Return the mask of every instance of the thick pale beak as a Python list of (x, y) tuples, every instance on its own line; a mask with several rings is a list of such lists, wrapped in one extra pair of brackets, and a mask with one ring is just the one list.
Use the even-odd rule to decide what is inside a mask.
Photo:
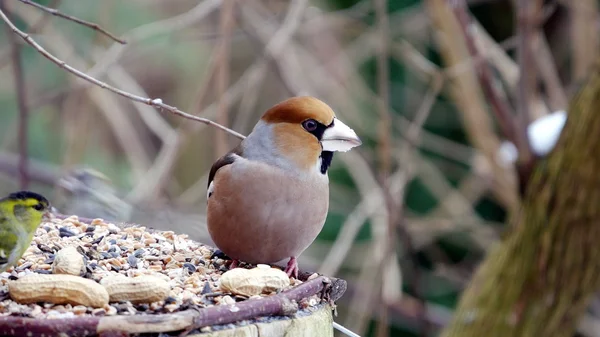
[(352, 129), (335, 117), (334, 120), (333, 125), (329, 127), (325, 130), (321, 139), (321, 143), (324, 151), (336, 151), (345, 152), (363, 143)]

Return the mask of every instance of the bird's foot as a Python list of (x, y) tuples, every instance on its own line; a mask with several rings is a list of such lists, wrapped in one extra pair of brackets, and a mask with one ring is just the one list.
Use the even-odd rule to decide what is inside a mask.
[(239, 267), (239, 261), (235, 259), (233, 259), (229, 267), (230, 270), (235, 268)]
[(296, 257), (292, 256), (289, 261), (288, 260), (287, 266), (285, 269), (286, 274), (290, 277), (298, 278), (298, 272), (299, 270), (297, 261)]

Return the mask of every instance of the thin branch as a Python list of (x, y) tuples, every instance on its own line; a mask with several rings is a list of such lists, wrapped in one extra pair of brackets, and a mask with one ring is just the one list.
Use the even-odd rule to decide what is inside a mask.
[(536, 75), (532, 50), (531, 46), (532, 44), (534, 26), (537, 22), (538, 9), (540, 8), (540, 0), (532, 1), (515, 1), (516, 10), (518, 43), (517, 48), (517, 57), (520, 68), (520, 75), (518, 95), (518, 116), (521, 122), (525, 122), (526, 126), (530, 115), (530, 100), (535, 91)]
[[(240, 96), (242, 92), (251, 87), (256, 87), (258, 82), (265, 76), (269, 60), (273, 60), (277, 64), (280, 60), (280, 56), (292, 43), (292, 37), (298, 27), (301, 18), (308, 1), (302, 0), (290, 4), (284, 20), (280, 27), (276, 30), (267, 34), (258, 31), (259, 27), (254, 27), (256, 35), (264, 44), (265, 48), (263, 54), (253, 65), (249, 67), (238, 81), (228, 89), (225, 97), (229, 104)], [(179, 202), (190, 204), (205, 196), (205, 186), (207, 175), (203, 175), (184, 192), (179, 196)], [(293, 89), (299, 86), (288, 82), (286, 77), (281, 76), (281, 79), (285, 86)], [(205, 109), (203, 115), (214, 112), (215, 108), (215, 103)], [(243, 14), (255, 14), (249, 10), (250, 6), (240, 6)], [(258, 22), (263, 22), (263, 18), (257, 17), (255, 20), (246, 20), (251, 23)], [(289, 90), (291, 94), (298, 94), (298, 90)]]
[[(97, 86), (85, 81), (74, 81), (77, 83), (85, 83), (91, 86), (89, 90), (77, 93), (81, 94), (85, 94), (94, 105), (97, 106), (114, 132), (116, 139), (122, 147), (127, 160), (129, 161), (135, 177), (141, 177), (151, 164), (151, 160), (148, 150), (140, 136), (140, 130), (135, 126), (135, 122), (128, 115), (124, 113), (124, 101), (120, 100), (110, 92), (103, 90)], [(59, 32), (55, 32), (53, 27), (49, 26), (44, 31), (47, 36), (47, 43), (58, 56), (63, 58), (69, 56), (71, 64), (75, 67), (80, 69), (84, 67), (85, 62), (77, 57), (74, 48), (66, 38)], [(25, 23), (31, 26), (36, 22), (37, 10), (32, 7), (18, 6), (13, 9)], [(152, 111), (151, 116), (155, 113), (153, 107), (147, 106)], [(134, 105), (138, 110), (141, 109), (138, 105)], [(114, 83), (121, 83), (120, 80)], [(134, 91), (134, 94), (141, 94)], [(27, 43), (23, 39), (22, 43)]]
[(297, 31), (300, 27), (301, 20), (308, 4), (308, 0), (295, 0), (289, 4), (287, 12), (280, 26), (269, 33), (270, 27), (276, 25), (268, 22), (270, 21), (257, 13), (262, 6), (259, 1), (249, 1), (242, 9), (242, 13), (246, 19), (245, 22), (250, 23), (255, 31), (247, 30), (248, 36), (256, 39), (264, 45), (263, 56), (269, 65), (273, 65), (272, 69), (281, 80), (283, 86), (290, 95), (301, 95), (306, 94), (307, 85), (300, 76), (293, 76), (293, 71), (288, 70), (296, 68), (293, 64), (293, 60), (291, 56), (285, 57), (282, 55), (288, 55), (289, 49), (293, 47), (293, 39)]
[[(320, 266), (319, 273), (327, 275), (334, 275), (338, 274), (344, 261), (347, 257), (354, 241), (364, 223), (368, 218), (386, 211), (382, 206), (385, 202), (380, 186), (374, 182), (369, 181), (371, 185), (358, 190), (362, 193), (361, 201), (352, 210), (347, 216), (339, 232), (335, 241), (332, 245)], [(395, 195), (400, 194), (403, 183), (406, 179), (404, 170), (398, 169), (390, 175), (389, 182), (391, 192)], [(365, 164), (355, 160), (353, 154), (351, 158), (342, 158), (346, 163), (354, 169), (360, 168)], [(362, 179), (366, 179), (365, 175)]]
[[(528, 124), (519, 124), (511, 111), (512, 109), (508, 102), (503, 98), (498, 89), (493, 83), (494, 79), (488, 63), (485, 59), (481, 62), (474, 62), (482, 89), (490, 104), (493, 112), (505, 137), (515, 144), (518, 150), (520, 158), (524, 159), (519, 163), (525, 167), (532, 167), (533, 157), (529, 142), (526, 136), (525, 127)], [(471, 57), (475, 58), (479, 57), (480, 52), (475, 43), (474, 37), (471, 33), (474, 27), (470, 21), (469, 15), (467, 11), (465, 0), (452, 0), (451, 3), (458, 21), (465, 37), (466, 46), (469, 50)]]
[[(395, 228), (398, 205), (393, 198), (388, 187), (392, 156), (391, 153), (391, 129), (392, 125), (389, 107), (389, 42), (389, 20), (387, 10), (387, 0), (374, 0), (374, 6), (377, 23), (377, 31), (379, 36), (378, 51), (376, 58), (377, 70), (377, 89), (378, 93), (377, 102), (377, 107), (379, 114), (379, 123), (378, 127), (379, 133), (378, 156), (379, 154), (379, 177), (382, 191), (385, 203), (388, 209), (387, 239), (384, 243), (386, 253), (380, 264), (380, 272), (384, 275), (381, 279), (381, 290), (380, 294), (382, 301), (386, 301), (386, 286), (389, 282), (389, 275), (390, 264), (397, 264), (397, 260), (392, 261), (391, 259), (396, 259), (396, 228)], [(386, 306), (380, 312), (377, 328), (377, 336), (388, 336), (388, 327), (389, 313)]]
[(563, 3), (569, 10), (569, 14), (571, 18), (569, 30), (570, 32), (571, 60), (572, 82), (578, 82), (584, 80), (593, 66), (594, 62), (597, 58), (600, 45), (600, 40), (598, 37), (598, 28), (597, 24), (600, 16), (598, 2), (595, 0), (579, 0), (577, 1), (564, 1)]
[[(533, 39), (535, 35), (540, 18), (539, 14), (542, 6), (541, 0), (534, 0), (532, 1), (516, 1), (517, 21), (517, 31), (519, 41), (517, 51), (520, 74), (518, 96), (518, 108), (517, 121), (520, 128), (517, 135), (518, 139), (527, 139), (526, 129), (529, 124), (532, 115), (530, 110), (535, 100), (537, 89), (537, 78), (535, 62), (532, 46)], [(534, 165), (534, 159), (531, 151), (525, 151), (522, 146), (516, 145), (518, 149), (519, 185), (521, 192), (523, 192), (524, 187), (528, 180)]]
[[(489, 164), (489, 169), (493, 172), (492, 191), (511, 212), (517, 207), (520, 201), (514, 178), (514, 171), (501, 166), (495, 159), (500, 143), (495, 131), (481, 87), (474, 68), (472, 68), (457, 75), (447, 88), (457, 108), (470, 141), (477, 148), (485, 155), (486, 160)], [(460, 25), (447, 0), (429, 0), (424, 3), (432, 22), (436, 40), (442, 58), (446, 67), (451, 67), (461, 63), (470, 56)]]
[(453, 9), (464, 34), (466, 43), (472, 58), (477, 59), (481, 57), (480, 62), (473, 62), (477, 72), (483, 90), (491, 105), (493, 111), (504, 136), (517, 145), (516, 140), (515, 129), (517, 128), (515, 119), (511, 111), (512, 109), (507, 101), (503, 99), (497, 91), (493, 84), (493, 76), (490, 68), (484, 57), (481, 56), (471, 32), (475, 28), (470, 21), (470, 17), (467, 11), (465, 0), (453, 1)]
[(197, 23), (210, 14), (220, 6), (222, 0), (206, 0), (199, 1), (197, 5), (191, 9), (181, 14), (161, 20), (148, 23), (137, 27), (128, 32), (124, 35), (129, 43), (126, 45), (114, 44), (106, 50), (104, 54), (100, 57), (101, 61), (95, 64), (88, 72), (92, 77), (100, 77), (108, 69), (118, 61), (125, 51), (133, 45), (147, 39), (163, 34), (167, 34), (175, 32), (191, 26)]
[(100, 33), (121, 44), (126, 44), (126, 41), (117, 37), (101, 27), (98, 24), (90, 22), (62, 13), (56, 9), (47, 7), (31, 1), (29, 0), (18, 0), (23, 3), (37, 8), (47, 13), (64, 19), (69, 20), (82, 25), (90, 28)]
[[(422, 278), (419, 266), (419, 262), (416, 257), (418, 252), (411, 233), (407, 229), (402, 200), (404, 200), (406, 193), (406, 184), (410, 181), (408, 177), (413, 177), (415, 172), (416, 165), (406, 165), (404, 168), (404, 176), (405, 180), (403, 181), (400, 195), (397, 199), (395, 207), (397, 214), (396, 219), (397, 223), (395, 227), (396, 232), (395, 236), (401, 239), (403, 246), (404, 254), (410, 261), (412, 273), (404, 273), (413, 276), (407, 282), (411, 289), (413, 294), (421, 305), (419, 316), (421, 323), (420, 336), (428, 336), (430, 328), (426, 315), (427, 315), (425, 307), (427, 302), (423, 294), (421, 283)], [(444, 81), (443, 75), (433, 76), (431, 85), (422, 102), (413, 121), (406, 132), (406, 140), (401, 149), (401, 155), (400, 162), (411, 162), (412, 157), (411, 153), (417, 150), (416, 145), (420, 137), (424, 124), (430, 115), (434, 103), (442, 89)]]
[[(32, 181), (50, 186), (54, 186), (60, 178), (60, 168), (56, 165), (37, 160), (33, 158), (28, 160), (28, 178)], [(19, 174), (19, 155), (6, 152), (0, 152), (0, 176), (5, 175), (11, 177), (17, 177)]]
[[(190, 26), (198, 22), (207, 16), (220, 5), (221, 0), (206, 0), (199, 3), (192, 9), (181, 14), (166, 19), (145, 24), (137, 27), (124, 34), (128, 42), (126, 45), (115, 43), (105, 51), (105, 53), (99, 58), (101, 61), (97, 63), (86, 72), (90, 77), (101, 77), (110, 67), (116, 63), (128, 48), (135, 44), (158, 35), (170, 33)], [(69, 91), (86, 88), (94, 83), (87, 82), (77, 82), (72, 87), (59, 89), (55, 91), (42, 96), (31, 103), (31, 107), (38, 107), (49, 101), (53, 101), (62, 96)]]
[[(19, 112), (18, 125), (18, 141), (19, 155), (18, 168), (19, 184), (21, 189), (27, 189), (29, 182), (28, 157), (28, 117), (29, 113), (26, 101), (27, 101), (26, 87), (25, 82), (21, 57), (21, 46), (14, 35), (10, 31), (9, 27), (6, 29), (11, 48), (11, 53), (12, 67), (14, 78), (16, 97)], [(0, 11), (4, 9), (5, 3), (0, 0)]]
[(557, 67), (549, 45), (545, 35), (539, 30), (535, 35), (534, 39), (535, 45), (535, 52), (537, 56), (537, 61), (536, 63), (540, 78), (543, 81), (551, 111), (564, 110), (568, 107), (568, 98), (561, 81)]
[(243, 140), (244, 136), (237, 132), (205, 118), (194, 116), (182, 111), (175, 107), (162, 103), (162, 100), (158, 98), (154, 99), (138, 96), (111, 86), (72, 67), (56, 57), (47, 51), (30, 37), (30, 36), (17, 28), (8, 18), (3, 11), (0, 10), (0, 18), (9, 26), (12, 31), (22, 38), (42, 55), (63, 69), (82, 79), (133, 101), (149, 105), (161, 110), (165, 110), (175, 115), (188, 119), (200, 122), (215, 127)]
[[(259, 299), (246, 301), (235, 305), (240, 310), (232, 310), (226, 306), (217, 306), (205, 309), (206, 314), (201, 314), (196, 316), (193, 323), (193, 328), (199, 328), (214, 325), (218, 322), (220, 324), (232, 323), (241, 320), (270, 315), (286, 315), (294, 312), (298, 309), (293, 302), (299, 302), (300, 300), (321, 292), (332, 294), (325, 296), (337, 299), (345, 292), (347, 286), (344, 280), (338, 279), (333, 282), (329, 279), (323, 276), (319, 276), (289, 290), (276, 295)], [(337, 292), (334, 288), (339, 288)]]
[[(40, 32), (47, 25), (51, 18), (51, 17), (46, 15), (42, 15), (40, 19), (37, 20), (34, 24), (30, 25), (28, 25), (28, 31), (32, 34), (34, 34)], [(47, 7), (55, 8), (59, 6), (62, 0), (50, 0)]]
[(379, 147), (380, 173), (383, 183), (390, 173), (391, 161), (391, 121), (389, 109), (389, 21), (387, 13), (387, 1), (381, 0), (375, 0), (374, 4), (377, 20), (377, 27), (379, 38), (377, 58), (376, 57), (377, 67), (377, 84), (378, 94), (377, 107), (380, 115), (379, 128)]
[(135, 317), (119, 316), (89, 317), (71, 317), (56, 319), (38, 319), (10, 316), (0, 317), (0, 333), (4, 336), (62, 336), (67, 333), (71, 335), (84, 335), (88, 334), (104, 336), (119, 336), (132, 334), (183, 331), (179, 336), (184, 336), (194, 330), (209, 326), (233, 323), (243, 320), (255, 319), (262, 316), (279, 315), (283, 316), (293, 314), (298, 310), (297, 302), (314, 295), (321, 295), (325, 301), (337, 301), (343, 294), (347, 287), (346, 281), (321, 276), (307, 281), (291, 289), (272, 296), (249, 300), (230, 305), (222, 305), (205, 308), (191, 309), (179, 312), (163, 314), (157, 316), (149, 315), (139, 315)]
[(279, 79), (281, 84), (282, 84), (282, 88), (286, 95), (292, 95), (301, 91), (301, 88), (296, 85), (296, 81), (291, 81), (287, 78), (290, 76), (288, 71), (286, 72), (282, 61), (276, 58), (271, 55), (266, 53), (263, 49), (266, 44), (266, 41), (264, 37), (261, 37), (258, 31), (241, 27), (246, 33), (249, 38), (255, 43), (251, 44), (257, 48), (260, 48), (262, 54), (260, 57), (266, 61), (268, 66), (269, 66), (268, 70), (272, 70)]
[[(220, 9), (220, 32), (222, 36), (219, 47), (217, 60), (218, 64), (218, 68), (216, 80), (218, 99), (218, 105), (217, 122), (224, 126), (229, 126), (229, 121), (228, 104), (224, 97), (227, 90), (230, 74), (230, 48), (232, 31), (234, 23), (234, 12), (235, 0), (225, 0)], [(216, 154), (217, 158), (226, 153), (229, 149), (228, 140), (225, 134), (219, 133), (216, 140)]]

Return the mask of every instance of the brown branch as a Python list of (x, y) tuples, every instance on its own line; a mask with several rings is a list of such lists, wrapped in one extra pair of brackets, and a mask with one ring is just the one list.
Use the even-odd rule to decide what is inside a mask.
[[(28, 176), (31, 181), (52, 186), (60, 179), (60, 169), (58, 166), (40, 161), (39, 161), (32, 158), (28, 160)], [(15, 154), (0, 152), (0, 173), (8, 176), (15, 177), (19, 176), (19, 156)]]
[(305, 10), (308, 5), (308, 0), (296, 0), (290, 2), (285, 16), (279, 27), (271, 33), (268, 33), (269, 28), (264, 28), (275, 24), (274, 23), (268, 24), (270, 20), (259, 14), (260, 11), (267, 12), (259, 1), (248, 1), (242, 9), (242, 14), (245, 19), (245, 22), (250, 23), (253, 29), (246, 29), (248, 36), (263, 45), (262, 57), (280, 79), (284, 89), (291, 95), (303, 95), (307, 86), (300, 76), (292, 76), (293, 71), (290, 71), (293, 67), (290, 61), (284, 56), (293, 44), (293, 38), (300, 26), (301, 20)]
[[(28, 155), (28, 120), (29, 110), (26, 102), (27, 100), (26, 88), (21, 57), (21, 46), (15, 37), (7, 26), (7, 33), (10, 44), (12, 65), (16, 95), (17, 104), (19, 113), (18, 124), (18, 143), (19, 155), (18, 168), (19, 184), (21, 189), (27, 189), (29, 182)], [(0, 10), (5, 9), (5, 3), (0, 0)]]
[[(518, 98), (517, 121), (520, 128), (517, 135), (519, 139), (527, 140), (527, 133), (526, 129), (529, 124), (532, 115), (530, 110), (537, 95), (537, 78), (536, 69), (532, 46), (533, 40), (540, 22), (541, 0), (535, 0), (531, 1), (516, 1), (518, 46), (517, 49), (517, 55), (520, 71)], [(519, 168), (520, 191), (523, 192), (532, 170), (534, 166), (534, 159), (531, 151), (525, 151), (517, 145), (518, 151), (518, 157), (517, 164)]]
[[(279, 60), (270, 54), (263, 50), (264, 46), (268, 43), (262, 39), (258, 32), (252, 29), (248, 29), (245, 27), (241, 27), (248, 37), (254, 42), (256, 42), (251, 45), (258, 47), (256, 48), (261, 48), (261, 53), (263, 54), (258, 57), (268, 66), (270, 71), (271, 69), (279, 79), (282, 85), (282, 89), (284, 90), (286, 95), (294, 95), (301, 91), (295, 84), (290, 82), (286, 76), (285, 68), (284, 67)], [(248, 19), (243, 23), (247, 23)]]
[[(396, 225), (396, 217), (399, 213), (397, 204), (392, 196), (388, 185), (390, 176), (392, 156), (391, 149), (391, 128), (392, 124), (389, 106), (389, 62), (390, 46), (389, 21), (386, 0), (374, 0), (374, 6), (377, 25), (377, 30), (379, 38), (376, 59), (376, 72), (378, 96), (376, 102), (379, 115), (379, 142), (378, 146), (379, 164), (379, 178), (382, 191), (387, 208), (388, 218), (388, 236), (384, 243), (386, 253), (380, 263), (379, 270), (385, 276), (391, 260), (396, 258), (396, 244), (397, 240)], [(380, 312), (377, 324), (376, 335), (381, 337), (388, 336), (389, 312), (385, 306)], [(386, 301), (385, 295), (386, 277), (382, 275), (380, 295), (382, 302)], [(397, 260), (391, 263), (397, 264)]]
[[(505, 137), (515, 144), (521, 159), (518, 163), (518, 169), (520, 173), (520, 184), (525, 185), (530, 170), (533, 166), (534, 157), (526, 134), (527, 119), (521, 118), (520, 124), (516, 119), (509, 104), (502, 96), (493, 82), (494, 81), (491, 69), (485, 58), (483, 61), (474, 63), (475, 68), (484, 94), (487, 98), (494, 114)], [(465, 37), (465, 41), (471, 57), (478, 58), (480, 54), (471, 31), (474, 27), (471, 22), (467, 9), (465, 0), (449, 0), (450, 3), (453, 8), (459, 24)], [(527, 110), (530, 104), (527, 103)]]
[(598, 2), (594, 0), (579, 0), (577, 1), (564, 1), (563, 4), (569, 9), (570, 25), (571, 64), (572, 75), (571, 80), (576, 83), (584, 80), (593, 66), (594, 62), (598, 55), (598, 49), (600, 46), (600, 40), (597, 33), (597, 23), (600, 16)]
[(184, 334), (203, 327), (233, 323), (238, 321), (252, 319), (263, 316), (282, 315), (289, 315), (295, 313), (298, 309), (296, 302), (311, 296), (319, 294), (327, 301), (336, 301), (343, 295), (347, 286), (346, 281), (319, 276), (289, 290), (276, 295), (253, 300), (248, 300), (231, 305), (224, 305), (185, 311), (176, 313), (156, 315), (117, 316), (95, 317), (82, 317), (58, 319), (38, 319), (18, 317), (0, 317), (0, 334), (4, 336), (28, 336), (32, 337), (45, 336), (61, 336), (65, 334), (94, 336), (95, 335), (110, 336), (115, 335), (180, 331), (184, 330)]
[(76, 76), (82, 79), (114, 93), (127, 98), (133, 101), (149, 105), (161, 110), (165, 110), (175, 115), (188, 119), (196, 121), (215, 127), (243, 140), (244, 136), (237, 132), (205, 118), (191, 115), (182, 111), (175, 107), (162, 103), (161, 99), (154, 99), (138, 96), (111, 86), (72, 67), (63, 61), (59, 59), (47, 51), (36, 42), (27, 34), (17, 28), (7, 17), (4, 12), (0, 10), (0, 18), (9, 26), (12, 31), (23, 39), (41, 54), (55, 64)]
[(518, 38), (517, 53), (517, 57), (520, 68), (520, 74), (518, 100), (518, 115), (519, 121), (525, 125), (529, 125), (531, 103), (536, 92), (537, 77), (535, 63), (532, 46), (535, 32), (540, 21), (541, 0), (535, 0), (533, 1), (516, 1), (517, 32)]
[(512, 109), (507, 101), (503, 99), (493, 83), (493, 77), (491, 69), (487, 61), (475, 44), (474, 38), (471, 32), (474, 27), (472, 24), (471, 19), (467, 11), (465, 0), (451, 1), (454, 12), (461, 26), (465, 39), (466, 44), (473, 59), (478, 59), (480, 62), (473, 62), (474, 67), (476, 68), (478, 77), (484, 93), (488, 99), (495, 116), (498, 122), (503, 135), (513, 143), (518, 144), (516, 133), (517, 126), (516, 121), (512, 113)]
[[(88, 75), (92, 77), (100, 77), (121, 58), (127, 48), (134, 44), (153, 37), (163, 34), (168, 34), (197, 23), (211, 13), (220, 4), (220, 0), (204, 0), (188, 11), (178, 15), (139, 26), (122, 35), (127, 38), (128, 44), (124, 45), (116, 43), (109, 47), (99, 59), (102, 60), (87, 71)], [(43, 95), (36, 99), (32, 100), (31, 107), (39, 107), (49, 102), (53, 102), (63, 96), (69, 91), (85, 89), (94, 84), (89, 82), (76, 82), (71, 87), (59, 89)]]
[[(411, 273), (404, 273), (412, 276), (406, 283), (420, 305), (418, 309), (417, 317), (420, 326), (419, 330), (420, 336), (428, 336), (431, 328), (428, 320), (426, 307), (427, 301), (424, 295), (422, 284), (422, 277), (418, 259), (416, 258), (418, 251), (413, 238), (406, 225), (406, 221), (403, 215), (404, 211), (403, 204), (400, 203), (395, 206), (397, 214), (396, 218), (397, 224), (395, 227), (396, 233), (396, 237), (400, 238), (404, 252), (404, 256), (408, 257), (411, 269)], [(411, 159), (411, 152), (416, 151), (417, 144), (424, 124), (430, 115), (434, 103), (442, 89), (444, 82), (443, 76), (438, 72), (432, 79), (430, 87), (423, 100), (419, 108), (413, 121), (406, 132), (406, 140), (401, 149), (401, 154), (408, 163)], [(403, 181), (402, 194), (397, 200), (404, 200), (406, 191), (406, 185), (414, 175), (415, 165), (405, 165), (405, 180)]]
[(62, 13), (56, 9), (47, 7), (29, 0), (18, 0), (23, 3), (37, 8), (49, 14), (77, 23), (90, 28), (97, 31), (115, 41), (121, 44), (126, 44), (126, 41), (117, 37), (101, 27), (98, 24), (90, 22)]
[[(227, 100), (225, 98), (225, 94), (228, 88), (228, 84), (230, 75), (230, 48), (232, 31), (234, 23), (234, 12), (235, 0), (225, 0), (220, 9), (220, 32), (222, 36), (219, 47), (217, 60), (218, 64), (218, 69), (216, 78), (216, 82), (218, 98), (218, 103), (217, 122), (224, 126), (229, 125), (229, 117)], [(219, 133), (216, 140), (216, 154), (217, 158), (225, 154), (229, 150), (228, 140), (225, 134)]]
[(194, 324), (189, 328), (196, 329), (217, 324), (227, 324), (242, 320), (271, 315), (289, 315), (295, 313), (297, 307), (294, 302), (298, 302), (303, 299), (316, 294), (323, 293), (324, 297), (334, 301), (340, 298), (347, 286), (345, 281), (338, 279), (333, 281), (326, 277), (322, 276), (306, 282), (292, 289), (280, 294), (255, 300), (251, 300), (234, 305), (240, 310), (233, 312), (231, 311), (232, 306), (218, 306), (204, 309), (205, 313), (195, 317)]
[(517, 57), (520, 68), (520, 74), (518, 96), (518, 114), (520, 121), (527, 124), (530, 117), (530, 101), (535, 91), (535, 86), (537, 77), (536, 75), (531, 45), (534, 33), (534, 26), (537, 22), (538, 9), (541, 7), (540, 0), (532, 1), (515, 1), (516, 7), (516, 11), (517, 25), (516, 29), (518, 38), (517, 51)]
[[(32, 25), (28, 25), (28, 31), (32, 34), (34, 34), (40, 32), (47, 24), (51, 19), (48, 15), (44, 15), (33, 24)], [(50, 0), (47, 7), (51, 7), (55, 8), (59, 6), (62, 0)]]
[(378, 92), (377, 107), (380, 115), (379, 126), (379, 161), (380, 173), (383, 183), (389, 175), (391, 166), (391, 121), (389, 109), (389, 27), (389, 21), (387, 11), (387, 1), (381, 0), (375, 0), (374, 4), (377, 20), (377, 28), (379, 35), (377, 59), (377, 86)]
[[(495, 131), (493, 123), (475, 70), (473, 66), (465, 68), (465, 71), (457, 72), (447, 87), (449, 94), (455, 103), (470, 141), (473, 146), (482, 152), (489, 166), (493, 194), (511, 211), (515, 210), (520, 202), (513, 170), (503, 167), (495, 160), (500, 143)], [(433, 25), (436, 41), (445, 66), (450, 67), (456, 66), (471, 58), (460, 25), (447, 0), (428, 0), (424, 3)]]
[(537, 68), (541, 80), (543, 81), (549, 104), (551, 111), (564, 110), (568, 107), (568, 98), (560, 79), (559, 73), (547, 40), (544, 34), (540, 31), (534, 35), (535, 48), (535, 52), (537, 56)]

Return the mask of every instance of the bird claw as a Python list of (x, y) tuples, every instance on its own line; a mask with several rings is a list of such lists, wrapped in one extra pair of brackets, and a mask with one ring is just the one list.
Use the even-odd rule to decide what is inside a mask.
[(239, 261), (234, 259), (233, 259), (229, 267), (229, 270), (239, 267)]
[(290, 257), (290, 260), (289, 260), (286, 268), (285, 269), (286, 274), (290, 277), (292, 277), (292, 276), (297, 279), (299, 270), (296, 257)]

